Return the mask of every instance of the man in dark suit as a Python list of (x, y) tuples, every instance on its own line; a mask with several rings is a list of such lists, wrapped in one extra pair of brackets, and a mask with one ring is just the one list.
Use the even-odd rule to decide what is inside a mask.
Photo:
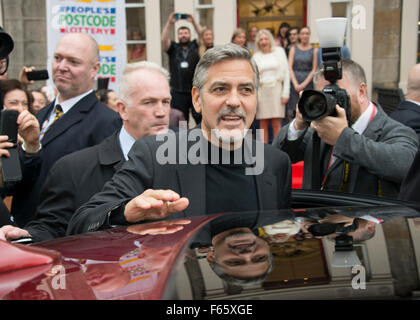
[(414, 129), (420, 137), (420, 64), (416, 64), (410, 71), (408, 79), (407, 87), (407, 91), (404, 102), (403, 100), (395, 111), (390, 115), (390, 117)]
[[(129, 159), (104, 187), (101, 192), (92, 197), (90, 201), (77, 210), (69, 223), (68, 234), (81, 233), (119, 225), (128, 225), (143, 221), (204, 215), (213, 213), (278, 209), (288, 207), (290, 202), (291, 170), (290, 160), (285, 153), (273, 147), (244, 137), (255, 116), (259, 75), (258, 70), (248, 51), (232, 43), (206, 51), (195, 70), (192, 93), (194, 109), (203, 115), (201, 126), (187, 131), (181, 128), (180, 132), (143, 138), (134, 144), (129, 154)], [(256, 150), (254, 162), (249, 161), (251, 152)]]
[(65, 155), (84, 148), (98, 144), (121, 126), (121, 120), (116, 113), (98, 101), (93, 90), (94, 81), (99, 69), (99, 52), (97, 42), (88, 35), (79, 33), (71, 33), (63, 36), (58, 42), (54, 53), (52, 65), (52, 78), (58, 90), (58, 96), (53, 102), (42, 109), (36, 116), (40, 124), (41, 132), (39, 147), (37, 151), (40, 158), (40, 163), (32, 173), (27, 176), (8, 193), (14, 196), (11, 211), (17, 225), (22, 227), (35, 218), (35, 211), (38, 204), (40, 191), (49, 170), (56, 161)]
[(23, 237), (32, 237), (34, 242), (43, 241), (64, 236), (69, 221), (74, 212), (92, 196), (101, 190), (103, 186), (123, 164), (127, 158), (127, 154), (135, 141), (145, 136), (168, 131), (171, 98), (169, 86), (169, 74), (166, 70), (151, 62), (139, 62), (127, 66), (119, 80), (119, 88), (120, 98), (117, 102), (117, 106), (120, 116), (123, 120), (123, 127), (97, 145), (67, 155), (57, 161), (50, 170), (40, 196), (40, 205), (37, 210), (36, 219), (28, 223), (24, 229), (8, 226), (0, 228), (0, 239), (12, 240)]

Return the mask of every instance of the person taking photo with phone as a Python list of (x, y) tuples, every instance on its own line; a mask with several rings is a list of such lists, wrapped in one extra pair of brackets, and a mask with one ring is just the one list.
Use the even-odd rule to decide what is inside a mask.
[[(190, 110), (194, 119), (197, 124), (201, 122), (201, 115), (195, 112), (193, 106), (191, 93), (193, 76), (195, 68), (200, 58), (198, 49), (201, 41), (201, 27), (191, 14), (181, 14), (173, 12), (169, 16), (168, 20), (162, 32), (161, 38), (163, 50), (168, 54), (169, 60), (169, 65), (171, 77), (170, 83), (172, 100), (171, 107), (182, 111), (186, 120), (188, 121)], [(190, 28), (184, 25), (178, 28), (177, 32), (178, 42), (171, 41), (170, 33), (176, 21), (184, 18), (188, 22), (192, 23), (197, 34), (198, 38), (191, 41), (191, 32)]]

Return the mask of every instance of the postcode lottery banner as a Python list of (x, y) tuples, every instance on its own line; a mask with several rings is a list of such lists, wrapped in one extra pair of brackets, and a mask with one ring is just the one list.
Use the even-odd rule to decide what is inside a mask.
[(74, 32), (80, 32), (88, 34), (96, 40), (99, 46), (100, 52), (100, 69), (98, 74), (98, 78), (106, 77), (110, 78), (108, 88), (113, 89), (117, 91), (117, 78), (122, 72), (126, 63), (126, 32), (125, 9), (124, 0), (47, 0), (47, 27), (48, 49), (48, 67), (50, 70), (55, 47), (58, 41), (64, 34)]

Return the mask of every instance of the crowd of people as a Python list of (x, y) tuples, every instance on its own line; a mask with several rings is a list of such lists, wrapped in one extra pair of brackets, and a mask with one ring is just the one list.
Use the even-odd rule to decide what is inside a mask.
[[(164, 26), (161, 37), (162, 46), (169, 59), (169, 72), (155, 63), (145, 61), (129, 63), (118, 80), (118, 92), (107, 89), (94, 90), (95, 79), (99, 70), (99, 50), (96, 41), (86, 34), (72, 33), (62, 36), (55, 49), (52, 64), (52, 77), (56, 92), (47, 87), (44, 91), (28, 90), (31, 84), (26, 75), (32, 68), (23, 68), (19, 79), (6, 79), (1, 82), (3, 108), (18, 110), (19, 153), (22, 170), (22, 180), (14, 183), (1, 183), (1, 197), (12, 196), (10, 211), (2, 205), (0, 239), (11, 240), (27, 236), (39, 241), (107, 228), (153, 220), (188, 217), (205, 213), (284, 209), (290, 207), (292, 163), (304, 161), (303, 188), (312, 188), (314, 176), (318, 175), (321, 182), (320, 189), (398, 197), (402, 183), (406, 198), (412, 199), (417, 168), (404, 183), (411, 166), (419, 162), (417, 133), (411, 128), (412, 116), (399, 116), (398, 112), (408, 112), (401, 107), (391, 118), (367, 96), (366, 75), (358, 63), (349, 59), (348, 49), (344, 49), (342, 62), (343, 78), (336, 83), (350, 95), (350, 119), (344, 109), (337, 105), (335, 114), (309, 123), (303, 119), (297, 105), (301, 92), (311, 88), (321, 90), (328, 84), (320, 67), (323, 63), (319, 50), (310, 44), (310, 27), (291, 27), (286, 23), (281, 24), (277, 33), (253, 26), (247, 31), (240, 28), (235, 30), (228, 45), (215, 46), (213, 31), (198, 24), (191, 14), (186, 19), (195, 29), (198, 38), (193, 40), (191, 30), (184, 25), (176, 30), (177, 42), (170, 39), (178, 15), (172, 12)], [(417, 65), (410, 75), (406, 108), (419, 108), (420, 74)], [(246, 173), (259, 162), (249, 163), (247, 153), (263, 158), (263, 169), (253, 174)], [(8, 158), (12, 146), (5, 136), (0, 136), (0, 155)], [(314, 135), (320, 138), (320, 162), (313, 164)], [(243, 132), (251, 128), (262, 128), (262, 136), (254, 135), (252, 139)], [(177, 153), (175, 163), (162, 161), (173, 150)], [(193, 121), (199, 126), (187, 129), (181, 126), (181, 121)], [(198, 152), (206, 161), (200, 162), (190, 157)], [(234, 156), (238, 151), (243, 155), (238, 163)], [(229, 161), (218, 161), (227, 153)], [(166, 133), (168, 140), (155, 137)]]

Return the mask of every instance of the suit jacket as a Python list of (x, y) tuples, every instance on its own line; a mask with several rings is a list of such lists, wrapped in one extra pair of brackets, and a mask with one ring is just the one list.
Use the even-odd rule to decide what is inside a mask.
[(90, 199), (93, 195), (101, 190), (104, 185), (122, 165), (125, 161), (120, 145), (118, 136), (119, 130), (99, 144), (73, 153), (65, 156), (60, 159), (54, 164), (49, 173), (40, 195), (40, 204), (37, 210), (36, 219), (28, 223), (25, 228), (31, 235), (35, 242), (42, 241), (65, 236), (68, 223), (71, 217), (78, 208)]
[[(39, 199), (40, 191), (45, 181), (47, 174), (54, 163), (63, 156), (90, 146), (98, 144), (114, 132), (121, 127), (122, 123), (119, 115), (97, 100), (94, 91), (83, 98), (78, 102), (65, 114), (51, 126), (42, 139), (42, 149), (39, 156), (40, 162), (36, 170), (30, 175), (26, 175), (13, 191), (13, 200), (11, 212), (17, 222), (18, 226), (22, 227), (35, 218), (35, 210), (39, 203)], [(51, 103), (39, 111), (36, 116), (41, 126), (45, 119), (47, 119), (54, 107), (54, 103)]]
[[(382, 109), (377, 105), (377, 113), (361, 136), (351, 128), (345, 128), (339, 138), (334, 149), (334, 155), (337, 159), (328, 171), (324, 190), (338, 191), (342, 180), (344, 160), (350, 163), (350, 172), (347, 192), (378, 195), (378, 188), (384, 196), (397, 196), (401, 182), (407, 173), (410, 166), (418, 149), (418, 141), (416, 133), (411, 129), (388, 117)], [(293, 163), (304, 160), (304, 167), (302, 189), (312, 189), (312, 138), (314, 131), (310, 128), (296, 141), (287, 141), (288, 124), (282, 130), (277, 138), (273, 141), (274, 145), (288, 153)], [(323, 178), (326, 172), (332, 148), (321, 140), (320, 150), (321, 160), (321, 178)]]
[(412, 165), (409, 170), (407, 175), (402, 183), (400, 192), (399, 197), (400, 199), (420, 203), (419, 193), (420, 187), (420, 150), (416, 155)]
[[(166, 142), (158, 141), (157, 137), (146, 137), (137, 141), (133, 146), (129, 154), (129, 159), (123, 166), (104, 187), (102, 191), (90, 199), (90, 201), (77, 210), (70, 221), (67, 234), (76, 234), (111, 227), (109, 216), (112, 210), (124, 224), (124, 207), (126, 203), (143, 192), (147, 189), (170, 189), (189, 199), (189, 205), (184, 211), (173, 214), (166, 218), (171, 219), (204, 215), (206, 211), (206, 163), (191, 164), (186, 155), (191, 151), (196, 151), (197, 144), (201, 142), (207, 146), (207, 141), (202, 135), (201, 128), (198, 132), (198, 142), (186, 141), (181, 131), (175, 134)], [(255, 177), (259, 210), (265, 210), (279, 209), (289, 207), (291, 182), (291, 169), (290, 160), (285, 153), (270, 146), (258, 142), (263, 148), (264, 157), (263, 172)], [(157, 159), (159, 154), (162, 155), (164, 146), (175, 147), (176, 162), (172, 164), (161, 164)], [(186, 143), (184, 153), (182, 150), (184, 143)]]
[(390, 116), (390, 117), (415, 130), (418, 135), (420, 135), (420, 106), (410, 101), (405, 100), (401, 102), (397, 108)]

